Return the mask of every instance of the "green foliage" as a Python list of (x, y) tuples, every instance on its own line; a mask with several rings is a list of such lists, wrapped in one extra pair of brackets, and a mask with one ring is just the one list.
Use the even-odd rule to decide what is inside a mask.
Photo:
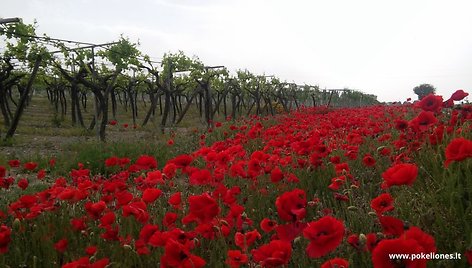
[(430, 94), (434, 94), (436, 90), (437, 89), (433, 86), (429, 84), (422, 84), (420, 85), (415, 87), (413, 90), (416, 95), (418, 95), (418, 99), (420, 100), (424, 98), (426, 96)]
[(0, 33), (6, 38), (6, 49), (1, 56), (4, 58), (14, 58), (27, 64), (31, 69), (36, 61), (39, 57), (45, 62), (51, 58), (51, 56), (44, 44), (38, 41), (35, 37), (36, 23), (32, 24), (25, 24), (21, 21), (16, 23), (8, 24), (5, 28), (5, 30), (1, 30)]
[(196, 57), (191, 58), (185, 55), (183, 51), (179, 51), (178, 53), (165, 53), (162, 61), (161, 66), (163, 68), (162, 73), (165, 75), (161, 78), (165, 80), (170, 79), (169, 74), (171, 77), (174, 72), (190, 72), (197, 73), (202, 72), (204, 66), (202, 62)]
[(124, 70), (129, 68), (131, 64), (132, 65), (139, 65), (139, 61), (138, 61), (137, 57), (141, 56), (141, 52), (137, 48), (138, 44), (130, 42), (128, 38), (121, 36), (120, 40), (115, 44), (110, 47), (109, 48), (99, 52), (96, 54), (103, 58), (108, 60), (118, 69)]

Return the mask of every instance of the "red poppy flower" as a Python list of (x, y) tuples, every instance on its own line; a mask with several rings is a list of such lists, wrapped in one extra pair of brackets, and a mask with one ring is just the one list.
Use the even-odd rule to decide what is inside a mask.
[(287, 221), (295, 221), (300, 220), (304, 218), (306, 214), (306, 194), (304, 190), (299, 189), (295, 189), (292, 191), (283, 193), (283, 194), (277, 197), (275, 205), (276, 205), (279, 216), (282, 220)]
[(165, 250), (164, 254), (161, 258), (161, 267), (188, 267), (199, 268), (203, 267), (206, 263), (203, 259), (195, 255), (191, 254), (189, 248), (179, 243), (172, 239), (169, 239), (165, 246)]
[(443, 125), (436, 127), (433, 133), (429, 136), (430, 143), (433, 145), (436, 145), (442, 142), (444, 136), (444, 132), (445, 128)]
[(165, 165), (163, 169), (163, 174), (165, 179), (170, 179), (174, 177), (176, 173), (177, 166), (176, 165), (172, 163), (169, 163)]
[(111, 157), (106, 159), (105, 161), (105, 165), (106, 167), (110, 167), (117, 166), (119, 163), (120, 159), (118, 157), (114, 156)]
[(400, 236), (404, 231), (404, 224), (401, 220), (394, 217), (388, 216), (380, 216), (379, 219), (380, 222), (383, 230), (384, 235)]
[(433, 112), (426, 111), (422, 111), (418, 116), (412, 119), (409, 123), (410, 126), (416, 131), (424, 131), (428, 129), (431, 126), (437, 123), (438, 121), (439, 120), (435, 117)]
[(283, 178), (283, 174), (280, 168), (279, 167), (275, 167), (271, 172), (270, 174), (270, 178), (272, 183), (276, 183), (282, 180)]
[(134, 197), (131, 193), (126, 190), (122, 191), (120, 191), (115, 193), (115, 196), (117, 201), (120, 206), (123, 206), (127, 204), (132, 201)]
[(143, 191), (142, 198), (143, 201), (148, 204), (154, 202), (160, 195), (161, 197), (162, 192), (160, 189), (154, 188), (147, 188), (147, 189)]
[(371, 208), (375, 210), (377, 214), (382, 214), (388, 211), (392, 211), (394, 208), (393, 204), (394, 200), (390, 194), (388, 193), (383, 193), (371, 201)]
[(177, 213), (169, 212), (168, 211), (165, 215), (163, 221), (162, 219), (163, 226), (170, 228), (174, 227), (176, 220), (177, 222), (178, 215)]
[(348, 163), (343, 162), (345, 163), (340, 163), (335, 165), (335, 171), (337, 175), (341, 175), (344, 174), (349, 173), (350, 169)]
[(149, 242), (150, 238), (157, 232), (159, 231), (159, 227), (156, 225), (149, 224), (145, 224), (141, 230), (139, 234), (139, 239), (145, 242), (145, 243)]
[(119, 239), (119, 227), (117, 226), (111, 226), (111, 225), (105, 227), (106, 232), (102, 234), (99, 236), (106, 240), (111, 241), (118, 241)]
[(349, 264), (350, 263), (346, 260), (342, 258), (333, 258), (335, 259), (331, 259), (325, 262), (321, 265), (321, 268), (348, 268)]
[(373, 250), (377, 245), (379, 241), (378, 242), (377, 235), (374, 233), (370, 233), (366, 235), (366, 243), (368, 251), (372, 252)]
[(46, 176), (46, 171), (44, 169), (40, 169), (37, 173), (37, 179), (41, 180), (45, 178)]
[(77, 260), (67, 263), (62, 266), (62, 268), (79, 268), (83, 267), (100, 268), (105, 268), (109, 263), (109, 259), (107, 258), (103, 258), (93, 263), (90, 263), (90, 260), (88, 256), (87, 256), (80, 258)]
[(116, 218), (116, 216), (114, 212), (112, 211), (109, 212), (103, 215), (100, 219), (100, 227), (106, 227), (111, 225), (115, 222)]
[(248, 257), (245, 253), (244, 255), (240, 250), (228, 250), (227, 254), (227, 258), (226, 263), (227, 264), (232, 268), (238, 268), (242, 265), (244, 265), (248, 263)]
[(425, 111), (435, 112), (439, 112), (442, 108), (443, 100), (442, 96), (438, 96), (433, 94), (429, 94), (422, 99), (417, 104), (416, 102), (416, 107), (418, 107), (424, 110)]
[(201, 169), (203, 170), (195, 170), (195, 171), (191, 173), (189, 181), (191, 185), (203, 185), (208, 184), (212, 182), (212, 175), (210, 171), (206, 169)]
[(90, 256), (94, 255), (97, 251), (97, 247), (95, 246), (88, 246), (87, 248), (86, 246), (85, 253)]
[(14, 178), (10, 177), (8, 178), (4, 178), (0, 177), (0, 188), (9, 189), (9, 188), (14, 182)]
[(54, 168), (56, 163), (56, 160), (53, 158), (51, 158), (48, 163), (50, 164), (48, 165), (52, 168)]
[(8, 250), (8, 246), (11, 240), (11, 229), (8, 227), (4, 225), (1, 225), (0, 228), (0, 253), (6, 253)]
[(401, 131), (406, 129), (408, 126), (408, 121), (400, 119), (398, 119), (394, 120), (395, 123), (395, 127), (396, 129)]
[(87, 227), (84, 219), (82, 218), (75, 218), (71, 220), (71, 225), (74, 230), (79, 231), (85, 230)]
[(108, 266), (110, 262), (108, 258), (103, 258), (101, 259), (100, 259), (91, 264), (91, 267), (96, 268), (104, 268)]
[(157, 170), (153, 171), (148, 172), (146, 178), (144, 179), (144, 183), (149, 187), (153, 187), (157, 185), (158, 184), (165, 184), (165, 182), (163, 179), (163, 177), (161, 171)]
[(191, 196), (188, 198), (189, 208), (189, 214), (182, 221), (187, 223), (196, 220), (202, 223), (207, 223), (212, 221), (214, 217), (218, 215), (220, 211), (218, 204), (215, 199), (211, 197), (208, 193), (203, 193), (205, 194)]
[(123, 206), (122, 210), (123, 212), (123, 217), (134, 216), (139, 222), (143, 223), (147, 222), (149, 219), (149, 213), (147, 212), (147, 208), (146, 204), (142, 201), (134, 201), (136, 202), (132, 202), (128, 205)]
[(36, 169), (38, 165), (37, 163), (33, 162), (28, 162), (24, 164), (23, 167), (27, 170), (32, 171)]
[(456, 138), (450, 142), (446, 148), (445, 152), (446, 156), (445, 166), (448, 167), (451, 162), (456, 161), (462, 161), (467, 158), (472, 157), (472, 141), (464, 138)]
[(146, 155), (142, 155), (137, 159), (135, 164), (142, 170), (146, 170), (153, 169), (157, 168), (157, 161), (154, 157)]
[(5, 177), (6, 173), (6, 168), (0, 165), (0, 178), (1, 178)]
[(338, 191), (342, 185), (346, 183), (346, 176), (338, 176), (340, 177), (335, 177), (331, 179), (331, 184), (327, 187), (330, 189), (334, 191)]
[(338, 164), (342, 161), (341, 160), (340, 156), (334, 156), (330, 157), (330, 162), (333, 164)]
[(267, 218), (264, 218), (260, 223), (260, 227), (263, 231), (267, 233), (272, 231), (273, 230), (277, 227), (277, 223), (274, 221)]
[(454, 101), (451, 99), (449, 99), (443, 102), (443, 108), (450, 108), (454, 107)]
[(86, 256), (70, 262), (63, 265), (62, 268), (72, 268), (85, 267), (89, 267), (90, 263), (89, 257), (87, 256)]
[(389, 187), (395, 185), (412, 185), (416, 178), (418, 174), (418, 167), (414, 164), (403, 163), (401, 164), (397, 164), (391, 167), (381, 174), (388, 188)]
[(15, 159), (16, 160), (9, 160), (8, 163), (11, 168), (15, 168), (20, 166), (20, 161)]
[(420, 268), (426, 267), (426, 259), (409, 260), (411, 259), (391, 259), (392, 254), (419, 254), (425, 250), (420, 246), (416, 240), (399, 238), (400, 239), (388, 239), (380, 241), (373, 251), (372, 254), (372, 261), (375, 268), (384, 268), (407, 267), (416, 267)]
[(331, 252), (336, 249), (341, 242), (342, 242), (345, 230), (342, 221), (330, 216), (325, 216), (317, 221), (310, 222), (303, 232), (304, 236), (310, 240), (310, 244), (308, 245), (307, 252), (308, 256), (312, 258), (316, 258), (321, 257)]
[(181, 192), (176, 192), (169, 197), (168, 202), (174, 209), (180, 209), (181, 203)]
[(450, 99), (454, 101), (459, 101), (463, 99), (469, 95), (469, 94), (465, 92), (461, 89), (460, 89), (456, 91), (455, 91), (452, 95)]
[(347, 241), (347, 243), (353, 247), (358, 250), (362, 250), (361, 245), (359, 237), (359, 235), (355, 234), (351, 234), (353, 235), (348, 236)]
[(308, 224), (299, 221), (286, 224), (279, 224), (275, 229), (277, 235), (277, 239), (289, 242), (291, 242), (297, 237), (300, 235), (307, 225)]
[(100, 201), (96, 203), (88, 202), (85, 204), (85, 208), (88, 214), (94, 219), (99, 219), (103, 211), (105, 210), (106, 206), (105, 202), (104, 201)]
[(27, 179), (23, 178), (19, 180), (17, 184), (19, 185), (17, 186), (23, 190), (25, 190), (28, 186), (29, 184)]
[(335, 192), (334, 194), (334, 198), (337, 200), (345, 202), (348, 202), (349, 201), (349, 197), (347, 195), (343, 194), (342, 194)]
[(38, 197), (33, 195), (24, 195), (20, 197), (19, 201), (20, 201), (22, 206), (26, 208), (30, 208), (34, 206), (38, 200)]
[(387, 156), (391, 154), (391, 149), (387, 147), (382, 147), (381, 149), (380, 147), (379, 153), (383, 156)]
[(472, 249), (470, 249), (466, 251), (464, 255), (465, 255), (467, 260), (468, 264), (472, 266)]
[(167, 164), (171, 163), (175, 164), (178, 168), (182, 168), (187, 166), (190, 165), (193, 160), (193, 158), (189, 155), (183, 154), (185, 155), (180, 155), (168, 161)]
[(424, 232), (419, 228), (414, 226), (411, 226), (402, 236), (406, 239), (413, 239), (417, 241), (419, 245), (423, 248), (425, 253), (436, 252), (435, 240), (432, 236)]
[(67, 239), (62, 239), (60, 240), (54, 244), (54, 247), (58, 252), (63, 253), (66, 251), (68, 244), (68, 243)]
[(375, 166), (376, 162), (376, 160), (369, 154), (368, 154), (364, 156), (363, 160), (363, 164), (368, 167), (372, 167)]
[(251, 251), (254, 261), (258, 263), (263, 267), (278, 267), (282, 266), (287, 265), (290, 259), (292, 251), (292, 247), (290, 243), (285, 241), (277, 240), (273, 240), (268, 244), (264, 244), (258, 248)]
[(236, 232), (234, 237), (235, 245), (241, 248), (242, 250), (247, 251), (247, 250), (256, 240), (257, 239), (261, 239), (261, 235), (260, 234), (257, 230), (252, 230), (254, 231), (246, 232), (247, 233)]

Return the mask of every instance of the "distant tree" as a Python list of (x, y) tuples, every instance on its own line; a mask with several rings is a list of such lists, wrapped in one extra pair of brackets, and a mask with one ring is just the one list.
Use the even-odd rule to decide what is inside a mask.
[(418, 99), (420, 100), (424, 98), (426, 96), (432, 93), (433, 94), (434, 94), (436, 90), (435, 87), (429, 84), (422, 84), (418, 86), (417, 86), (413, 89), (414, 93), (418, 95)]

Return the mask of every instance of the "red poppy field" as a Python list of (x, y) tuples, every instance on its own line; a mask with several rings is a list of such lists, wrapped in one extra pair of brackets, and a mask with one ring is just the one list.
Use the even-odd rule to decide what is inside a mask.
[[(447, 100), (431, 94), (418, 103), (343, 109), (309, 108), (273, 117), (253, 117), (233, 122), (216, 123), (213, 130), (201, 135), (199, 149), (162, 161), (155, 155), (142, 155), (134, 160), (122, 154), (101, 159), (107, 168), (101, 173), (93, 173), (86, 163), (77, 163), (76, 169), (60, 171), (55, 170), (62, 159), (52, 159), (46, 165), (14, 158), (0, 167), (0, 262), (2, 266), (19, 267), (324, 267), (466, 267), (472, 263), (472, 105), (456, 103), (468, 94), (459, 90)], [(389, 253), (411, 254), (461, 254), (459, 259), (391, 259)], [(179, 140), (170, 140), (166, 146), (179, 146)], [(31, 186), (39, 183), (46, 186), (39, 190)]]

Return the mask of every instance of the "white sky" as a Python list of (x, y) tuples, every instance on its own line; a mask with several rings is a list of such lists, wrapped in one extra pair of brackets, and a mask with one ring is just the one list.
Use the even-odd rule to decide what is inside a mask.
[(38, 22), (38, 34), (46, 33), (50, 37), (97, 43), (116, 41), (122, 33), (133, 41), (140, 41), (143, 52), (159, 60), (165, 52), (176, 52), (182, 49), (188, 56), (197, 55), (206, 65), (226, 65), (230, 70), (247, 69), (256, 74), (274, 75), (289, 82), (304, 83), (318, 85), (322, 88), (350, 88), (377, 95), (381, 101), (405, 100), (408, 96), (416, 99), (412, 89), (423, 82), (433, 84), (446, 99), (457, 89), (461, 88), (472, 94), (472, 0), (437, 1), (433, 0), (409, 1), (355, 0), (271, 0), (137, 0), (133, 1), (91, 0), (0, 0), (0, 17), (20, 17), (27, 23)]

